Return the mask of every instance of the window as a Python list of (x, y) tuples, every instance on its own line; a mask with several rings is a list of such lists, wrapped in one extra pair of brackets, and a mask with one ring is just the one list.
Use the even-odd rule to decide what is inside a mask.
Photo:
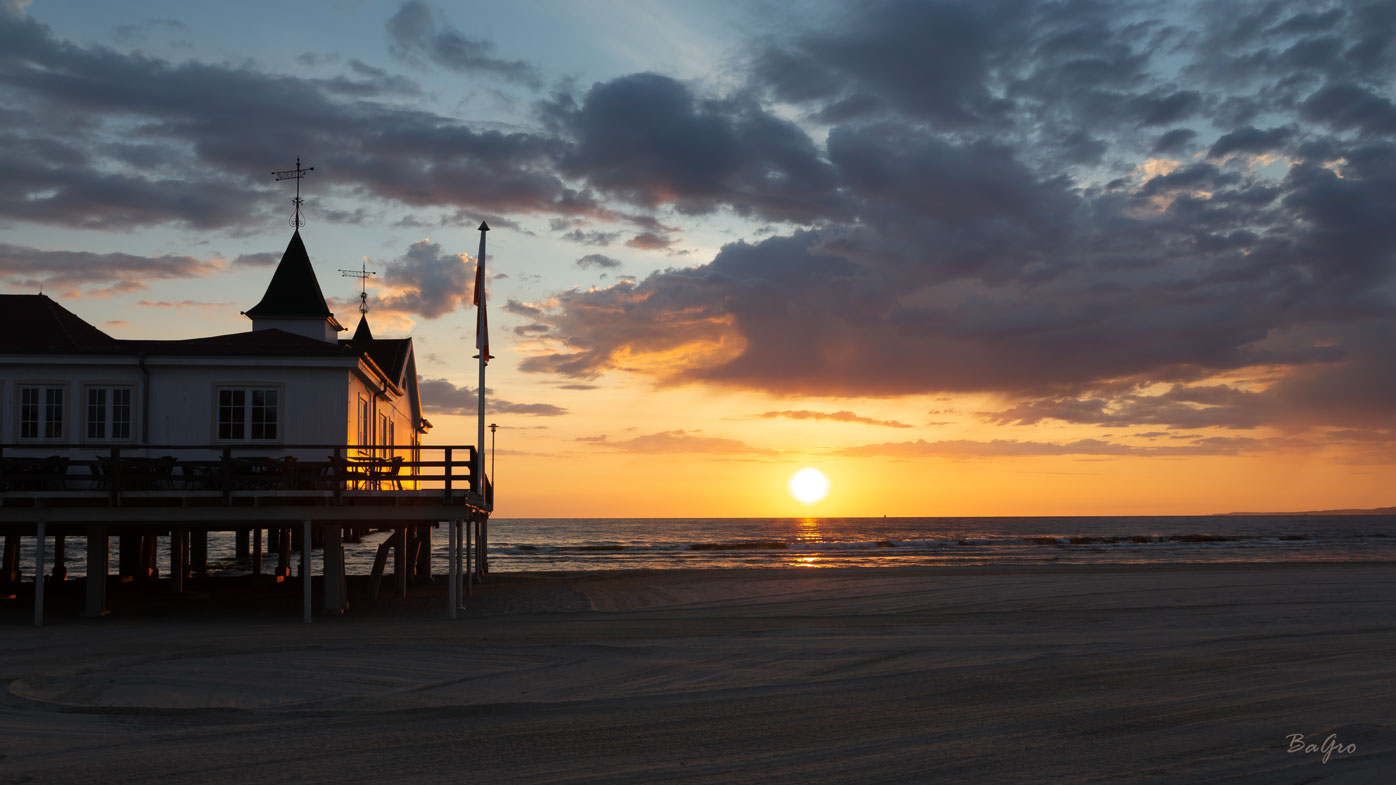
[(20, 386), (19, 434), (21, 439), (61, 439), (64, 435), (65, 388), (61, 386)]
[(86, 439), (102, 439), (123, 440), (131, 438), (132, 418), (132, 387), (89, 387), (86, 391)]
[(262, 388), (219, 388), (218, 393), (218, 407), (217, 439), (222, 440), (274, 440), (279, 438), (279, 390)]
[(357, 444), (362, 445), (371, 445), (372, 441), (370, 411), (369, 401), (362, 397), (358, 397)]
[[(377, 440), (380, 445), (385, 447), (390, 443), (388, 425), (388, 417), (385, 415), (379, 415), (378, 422)], [(382, 453), (385, 458), (389, 455), (388, 450), (384, 449)]]

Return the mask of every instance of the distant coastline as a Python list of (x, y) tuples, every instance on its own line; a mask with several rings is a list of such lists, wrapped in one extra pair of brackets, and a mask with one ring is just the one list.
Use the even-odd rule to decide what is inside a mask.
[(1379, 507), (1381, 508), (1358, 509), (1343, 509), (1279, 512), (1237, 512), (1217, 513), (1218, 516), (1265, 516), (1288, 515), (1323, 515), (1328, 516), (1345, 515), (1396, 515), (1396, 507)]

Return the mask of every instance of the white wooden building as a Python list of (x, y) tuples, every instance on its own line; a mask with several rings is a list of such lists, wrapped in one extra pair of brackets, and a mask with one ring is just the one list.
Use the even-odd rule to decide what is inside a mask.
[(212, 531), (237, 531), (239, 555), (252, 535), (251, 570), (260, 575), (262, 531), (275, 532), (276, 580), (290, 579), (291, 528), (301, 534), (301, 581), (307, 622), (311, 611), (312, 542), (324, 542), (320, 588), (327, 612), (347, 609), (343, 536), (365, 528), (394, 530), (375, 563), (371, 594), (376, 593), (386, 549), (394, 549), (397, 594), (405, 595), (409, 578), (431, 581), (431, 526), (450, 522), (450, 608), (453, 616), (467, 575), (483, 578), (492, 493), (475, 445), (423, 445), (430, 424), (423, 414), (411, 339), (376, 339), (364, 314), (349, 339), (325, 301), (300, 234), (295, 231), (259, 303), (245, 311), (252, 328), (244, 332), (191, 339), (131, 340), (110, 336), (45, 295), (0, 295), (0, 528), (5, 547), (0, 573), (0, 599), (21, 584), (20, 539), (33, 536), (35, 622), (43, 621), (44, 557), (49, 537), (55, 542), (52, 580), (62, 581), (64, 537), (87, 538), (86, 615), (105, 613), (111, 535), (120, 537), (120, 579), (152, 574), (157, 544), (168, 542), (171, 589), (181, 592)]
[(293, 236), (260, 302), (245, 312), (252, 329), (242, 333), (179, 340), (121, 340), (105, 334), (45, 295), (0, 295), (0, 369), (5, 417), (0, 424), (0, 442), (45, 448), (122, 445), (218, 445), (343, 444), (398, 451), (415, 447), (430, 426), (422, 411), (411, 339), (374, 339), (364, 315), (351, 339), (340, 340), (341, 326), (327, 306), (298, 230)]

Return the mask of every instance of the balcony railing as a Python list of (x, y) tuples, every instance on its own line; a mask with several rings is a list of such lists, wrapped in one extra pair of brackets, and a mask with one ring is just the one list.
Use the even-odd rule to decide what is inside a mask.
[(105, 496), (114, 506), (133, 496), (222, 496), (226, 503), (237, 497), (264, 495), (332, 497), (386, 495), (430, 496), (438, 493), (447, 504), (468, 495), (492, 507), (492, 489), (488, 479), (476, 476), (476, 448), (471, 445), (374, 446), (281, 444), (269, 445), (113, 445), (108, 447), (20, 444), (0, 444), (0, 498), (22, 497)]

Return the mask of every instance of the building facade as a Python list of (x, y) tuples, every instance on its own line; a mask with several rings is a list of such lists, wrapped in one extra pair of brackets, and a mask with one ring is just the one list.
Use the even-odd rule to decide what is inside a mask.
[(265, 447), (269, 455), (284, 451), (280, 445), (344, 445), (374, 454), (412, 455), (431, 424), (423, 417), (411, 339), (374, 339), (364, 314), (352, 338), (339, 339), (343, 329), (326, 304), (298, 230), (292, 237), (261, 301), (244, 313), (253, 322), (248, 332), (180, 340), (122, 340), (108, 335), (45, 295), (0, 295), (0, 394), (4, 415), (0, 422), (0, 442), (29, 453), (129, 447), (134, 455), (143, 446)]

